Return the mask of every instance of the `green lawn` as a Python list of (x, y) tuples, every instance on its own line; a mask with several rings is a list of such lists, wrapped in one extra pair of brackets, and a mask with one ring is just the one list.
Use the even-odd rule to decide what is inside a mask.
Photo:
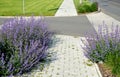
[(80, 0), (73, 0), (76, 8), (77, 12), (79, 11), (78, 8), (78, 7), (80, 4)]
[(73, 0), (76, 8), (76, 10), (79, 5), (80, 3), (80, 0)]
[(25, 14), (23, 14), (22, 3), (23, 0), (0, 0), (0, 16), (9, 16), (24, 15), (28, 15), (26, 16), (31, 15), (40, 15), (49, 16), (50, 14), (50, 16), (54, 15), (57, 10), (62, 2), (64, 0), (24, 0), (25, 2)]

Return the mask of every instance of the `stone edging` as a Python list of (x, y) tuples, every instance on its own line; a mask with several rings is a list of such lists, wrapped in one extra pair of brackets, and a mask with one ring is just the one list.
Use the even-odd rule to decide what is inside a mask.
[(102, 75), (97, 64), (96, 63), (94, 64), (97, 72), (99, 76), (100, 77), (102, 77)]

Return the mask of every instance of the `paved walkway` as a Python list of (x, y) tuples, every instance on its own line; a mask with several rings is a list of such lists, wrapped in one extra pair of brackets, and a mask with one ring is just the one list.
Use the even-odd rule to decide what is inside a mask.
[(96, 31), (98, 31), (98, 26), (103, 24), (103, 22), (108, 26), (109, 30), (111, 30), (112, 22), (115, 26), (118, 25), (120, 26), (120, 21), (117, 20), (106, 14), (102, 12), (98, 13), (94, 13), (88, 14), (86, 15), (88, 19), (91, 23), (91, 25), (92, 23)]
[(81, 45), (83, 45), (81, 41), (79, 40), (81, 39), (85, 39), (82, 37), (77, 37), (62, 35), (54, 35), (56, 36), (52, 39), (54, 40), (53, 45), (54, 43), (53, 47), (52, 47), (48, 50), (51, 54), (51, 57), (49, 57), (51, 60), (51, 62), (46, 62), (44, 66), (45, 66), (42, 72), (40, 70), (40, 66), (39, 66), (34, 70), (35, 71), (26, 76), (31, 77), (102, 77), (99, 71), (97, 65), (93, 63), (88, 60), (84, 55), (84, 50), (82, 50)]
[(73, 0), (64, 0), (60, 7), (56, 13), (55, 16), (77, 16), (76, 8), (75, 8)]
[[(85, 39), (82, 37), (77, 37), (62, 35), (54, 35), (56, 36), (52, 39), (54, 39), (54, 43), (53, 47), (52, 47), (48, 50), (51, 54), (51, 57), (48, 57), (52, 60), (45, 63), (43, 71), (39, 71), (41, 70), (41, 64), (38, 64), (36, 69), (35, 69), (31, 72), (27, 74), (24, 75), (28, 75), (25, 77), (102, 77), (99, 70), (98, 69), (97, 65), (90, 62), (89, 61), (84, 55), (84, 50), (79, 46), (82, 45), (83, 45), (80, 40), (81, 38)], [(112, 24), (112, 22), (116, 24), (119, 24), (120, 26), (120, 22), (113, 18), (101, 12), (99, 13), (94, 13), (88, 14), (86, 15), (89, 21), (94, 24), (95, 25), (93, 25), (97, 32), (97, 30), (98, 26), (103, 23), (103, 20), (107, 25), (108, 23), (108, 26)], [(80, 21), (79, 24), (81, 24)]]
[[(27, 77), (102, 77), (97, 65), (89, 61), (84, 55), (84, 51), (81, 47), (82, 43), (80, 40), (81, 39), (85, 39), (82, 37), (78, 37), (63, 35), (55, 35), (55, 37), (53, 37), (54, 42), (52, 47), (49, 50), (48, 48), (48, 52), (50, 52), (51, 56), (49, 57), (48, 58), (46, 63), (43, 63), (44, 67), (43, 71), (41, 71), (41, 64), (38, 64), (36, 68), (29, 73), (25, 74), (23, 74)], [(99, 13), (94, 13), (88, 14), (86, 15), (91, 24), (95, 24), (93, 25), (96, 31), (97, 31), (98, 26), (102, 24), (104, 20), (104, 22), (108, 25), (109, 28), (113, 21), (113, 23), (118, 24), (120, 25), (120, 22), (109, 16), (101, 12)], [(77, 13), (75, 7), (73, 3), (73, 0), (64, 0), (62, 4), (59, 9), (55, 15), (56, 16), (77, 16)], [(71, 23), (73, 21), (72, 19)], [(62, 20), (61, 24), (63, 22)], [(80, 24), (80, 23), (81, 22), (77, 23)], [(69, 23), (70, 25), (70, 22)]]
[[(102, 77), (99, 70), (98, 69), (97, 65), (89, 61), (84, 55), (84, 49), (83, 51), (80, 45), (83, 45), (81, 41), (80, 40), (81, 38), (84, 39), (83, 37), (78, 37), (63, 35), (55, 35), (54, 40), (54, 45), (47, 51), (51, 53), (51, 57), (47, 57), (49, 58), (45, 64), (44, 62), (44, 68), (42, 72), (41, 69), (41, 64), (38, 64), (36, 69), (35, 69), (31, 72), (27, 74), (26, 75), (25, 73), (26, 77)], [(103, 21), (107, 24), (109, 28), (112, 23), (120, 25), (120, 22), (113, 18), (107, 15), (102, 12), (99, 13), (94, 13), (88, 14), (86, 15), (88, 19), (90, 22), (91, 23), (95, 25), (93, 25), (97, 32), (97, 30), (98, 26), (103, 23)], [(80, 25), (80, 22), (79, 23)], [(49, 60), (50, 59), (52, 60)]]

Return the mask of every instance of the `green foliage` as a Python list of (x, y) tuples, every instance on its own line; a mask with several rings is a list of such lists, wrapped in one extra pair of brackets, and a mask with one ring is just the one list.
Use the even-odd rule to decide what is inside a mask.
[(119, 26), (116, 26), (113, 24), (110, 31), (109, 32), (109, 28), (107, 26), (109, 25), (105, 25), (105, 24), (104, 22), (102, 26), (101, 24), (98, 28), (97, 34), (96, 32), (95, 32), (91, 34), (87, 34), (86, 37), (87, 42), (84, 42), (83, 40), (83, 42), (85, 46), (84, 50), (86, 50), (86, 53), (85, 54), (91, 61), (96, 62), (96, 63), (101, 61), (105, 63), (105, 65), (111, 69), (113, 74), (117, 77), (120, 77), (120, 30)]
[(81, 5), (79, 5), (78, 8), (79, 9), (78, 12), (81, 13), (85, 13), (86, 11), (86, 9)]
[(5, 57), (4, 55), (5, 59), (5, 61), (8, 62), (11, 56), (12, 55), (13, 55), (15, 48), (10, 42), (9, 40), (5, 39), (4, 38), (4, 42), (0, 42), (0, 53), (4, 53)]
[(87, 1), (82, 2), (84, 3), (78, 5), (77, 7), (78, 13), (86, 13), (93, 12), (98, 10), (98, 6), (97, 2), (92, 3)]
[(23, 74), (23, 73), (31, 70), (36, 64), (40, 62), (47, 57), (48, 53), (46, 50), (47, 50), (51, 43), (51, 38), (53, 34), (52, 32), (48, 31), (47, 26), (41, 18), (36, 19), (32, 16), (31, 18), (27, 19), (23, 17), (19, 18), (15, 17), (17, 18), (12, 19), (9, 21), (3, 24), (0, 31), (0, 76), (8, 76), (19, 75)]
[(91, 9), (90, 5), (86, 4), (82, 4), (78, 6), (78, 12), (80, 13), (84, 13), (92, 11), (91, 10)]
[(92, 7), (91, 11), (97, 11), (98, 9), (98, 4), (99, 3), (95, 2), (93, 4), (92, 2), (91, 9)]
[(105, 64), (112, 69), (112, 73), (115, 75), (119, 75), (120, 77), (120, 54), (119, 50), (115, 50), (117, 51), (112, 52), (114, 53), (110, 52), (106, 55)]
[[(15, 46), (13, 46), (11, 42), (7, 39), (3, 39), (4, 42), (0, 42), (0, 53), (4, 53), (4, 57), (3, 55), (4, 61), (2, 62), (4, 63), (0, 62), (1, 67), (0, 65), (0, 75), (2, 75), (6, 76), (12, 74), (11, 72), (13, 71), (9, 72), (8, 70), (11, 70), (12, 65), (10, 64), (13, 64), (15, 70), (13, 74), (17, 73), (19, 68), (18, 67), (22, 66), (20, 64), (20, 60), (18, 56), (18, 54), (19, 56), (18, 51), (15, 50), (17, 50)], [(1, 57), (2, 55), (3, 54), (0, 54)]]

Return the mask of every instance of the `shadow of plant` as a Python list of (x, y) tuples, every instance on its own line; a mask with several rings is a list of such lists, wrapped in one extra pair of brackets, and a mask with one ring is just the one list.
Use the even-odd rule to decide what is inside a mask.
[(60, 8), (56, 7), (58, 8), (54, 8), (47, 10), (50, 11), (56, 11)]
[[(31, 71), (28, 71), (26, 72), (21, 76), (26, 77), (30, 77), (34, 75), (35, 73), (40, 72), (42, 73), (45, 67), (49, 67), (50, 63), (51, 63), (58, 59), (57, 55), (57, 51), (53, 49), (55, 48), (53, 47), (56, 47), (58, 43), (59, 44), (61, 41), (62, 43), (62, 40), (54, 35), (53, 35), (48, 49), (48, 51), (47, 49), (48, 55), (45, 59), (41, 60), (40, 61), (40, 62), (33, 67)], [(18, 77), (18, 76), (17, 75), (17, 77)]]
[(51, 63), (56, 60), (57, 60), (57, 56), (56, 55), (57, 53), (52, 52), (54, 53), (49, 53), (46, 59), (41, 60), (40, 62), (33, 67), (32, 66), (31, 71), (28, 71), (23, 74), (24, 75), (18, 76), (14, 76), (17, 77), (32, 77), (35, 73), (40, 72), (42, 75), (42, 72), (45, 72), (43, 71), (45, 67), (49, 67), (50, 63)]

